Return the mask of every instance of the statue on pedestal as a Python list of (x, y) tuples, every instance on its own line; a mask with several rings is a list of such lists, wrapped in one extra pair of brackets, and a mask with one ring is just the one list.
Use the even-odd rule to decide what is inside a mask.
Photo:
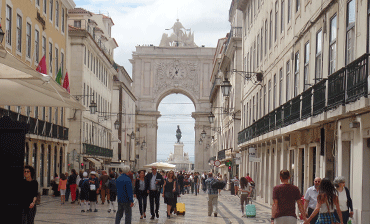
[(177, 141), (177, 143), (180, 143), (180, 140), (182, 136), (181, 131), (179, 125), (177, 125), (176, 135)]

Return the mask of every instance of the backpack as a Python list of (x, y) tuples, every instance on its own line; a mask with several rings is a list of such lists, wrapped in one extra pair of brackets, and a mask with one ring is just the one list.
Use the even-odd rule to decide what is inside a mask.
[(109, 177), (105, 183), (105, 186), (108, 187), (109, 187), (110, 180)]
[(114, 191), (112, 192), (117, 192), (116, 183), (116, 179), (107, 180), (109, 181), (109, 182), (108, 186), (111, 192)]
[(223, 189), (225, 187), (226, 183), (217, 179), (213, 179), (211, 182), (211, 188), (219, 189)]

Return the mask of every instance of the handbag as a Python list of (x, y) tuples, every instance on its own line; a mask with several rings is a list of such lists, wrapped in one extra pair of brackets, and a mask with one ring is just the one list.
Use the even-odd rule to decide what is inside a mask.
[(164, 194), (166, 198), (170, 198), (170, 199), (174, 198), (174, 196), (173, 192), (165, 192)]
[(326, 203), (329, 215), (330, 215), (330, 219), (332, 224), (341, 224), (337, 222), (335, 221), (337, 220), (333, 220), (333, 217), (331, 213), (330, 214), (330, 210), (329, 205), (327, 200), (326, 199)]

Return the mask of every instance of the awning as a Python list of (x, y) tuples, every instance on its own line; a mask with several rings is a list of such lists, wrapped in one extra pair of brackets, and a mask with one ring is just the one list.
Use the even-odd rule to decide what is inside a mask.
[(0, 105), (21, 106), (34, 106), (57, 107), (67, 107), (85, 110), (85, 107), (80, 103), (61, 86), (54, 81), (52, 77), (42, 74), (33, 69), (29, 66), (15, 57), (10, 53), (4, 49), (3, 45), (0, 44)]
[(95, 165), (95, 167), (100, 168), (102, 167), (102, 163), (99, 161), (93, 158), (85, 158), (88, 160), (94, 163)]

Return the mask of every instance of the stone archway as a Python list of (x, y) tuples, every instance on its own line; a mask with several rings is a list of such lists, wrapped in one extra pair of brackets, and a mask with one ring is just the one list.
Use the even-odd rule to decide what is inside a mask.
[(143, 165), (157, 161), (157, 119), (161, 116), (158, 110), (159, 104), (163, 98), (173, 93), (180, 93), (188, 97), (194, 103), (195, 111), (192, 116), (195, 120), (195, 143), (194, 147), (195, 163), (195, 170), (200, 171), (209, 170), (208, 161), (210, 155), (209, 151), (202, 145), (197, 144), (204, 126), (209, 125), (207, 117), (210, 111), (209, 96), (212, 87), (210, 83), (210, 79), (213, 67), (213, 60), (216, 48), (197, 47), (190, 37), (195, 34), (187, 34), (185, 28), (183, 31), (185, 40), (181, 39), (176, 40), (181, 44), (172, 44), (169, 46), (165, 44), (168, 40), (163, 36), (160, 46), (137, 46), (130, 61), (132, 64), (133, 90), (134, 94), (137, 99), (136, 106), (136, 124), (140, 137), (145, 137), (147, 143), (145, 149), (135, 151), (139, 157), (137, 168), (143, 167)]

